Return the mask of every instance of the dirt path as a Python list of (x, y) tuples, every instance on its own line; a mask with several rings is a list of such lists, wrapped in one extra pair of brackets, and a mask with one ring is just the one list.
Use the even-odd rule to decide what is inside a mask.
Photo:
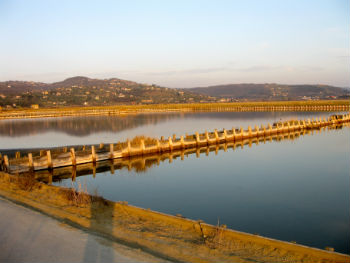
[(160, 260), (139, 250), (127, 247), (78, 229), (69, 226), (40, 213), (0, 198), (0, 262), (164, 262), (164, 259)]

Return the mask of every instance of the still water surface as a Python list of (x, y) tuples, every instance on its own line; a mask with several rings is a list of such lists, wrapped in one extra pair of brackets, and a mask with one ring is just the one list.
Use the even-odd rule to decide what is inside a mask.
[(128, 138), (132, 138), (137, 135), (146, 135), (151, 137), (172, 136), (174, 133), (179, 136), (187, 133), (192, 134), (196, 131), (201, 132), (224, 128), (228, 129), (241, 127), (246, 128), (250, 125), (252, 126), (276, 122), (282, 119), (305, 119), (314, 117), (327, 116), (333, 114), (328, 112), (223, 112), (221, 113), (214, 112), (210, 113), (167, 113), (130, 115), (122, 117), (120, 116), (95, 116), (73, 117), (49, 118), (0, 120), (0, 149), (35, 148), (49, 147), (71, 145), (96, 144), (103, 142), (107, 143), (111, 142), (124, 141)]
[[(179, 214), (192, 219), (201, 219), (214, 225), (219, 221), (233, 229), (321, 248), (328, 246), (334, 247), (337, 252), (350, 253), (350, 196), (349, 192), (350, 150), (350, 127), (344, 127), (338, 130), (331, 130), (299, 137), (295, 140), (267, 143), (235, 150), (219, 151), (217, 155), (212, 152), (207, 156), (202, 153), (198, 159), (194, 153), (183, 161), (178, 158), (171, 163), (165, 161), (142, 172), (126, 169), (116, 170), (113, 175), (109, 171), (96, 174), (95, 178), (91, 175), (82, 176), (75, 179), (85, 185), (92, 194), (97, 189), (98, 193), (108, 199), (117, 201), (124, 200), (130, 204), (172, 214)], [(155, 114), (130, 116), (125, 118), (115, 117), (85, 117), (73, 118), (7, 121), (0, 123), (0, 148), (21, 148), (23, 140), (28, 141), (25, 147), (48, 146), (81, 143), (97, 143), (101, 141), (117, 141), (139, 134), (145, 134), (151, 136), (191, 133), (196, 130), (201, 131), (217, 128), (227, 128), (270, 123), (282, 119), (318, 117), (327, 113), (192, 113), (190, 114)], [(71, 187), (71, 179), (65, 179), (54, 184)], [(12, 128), (11, 134), (6, 133), (5, 125)]]

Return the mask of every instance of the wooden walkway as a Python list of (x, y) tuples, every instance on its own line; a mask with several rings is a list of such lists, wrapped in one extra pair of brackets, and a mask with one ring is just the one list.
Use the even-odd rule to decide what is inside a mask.
[(80, 165), (99, 162), (109, 160), (122, 159), (125, 157), (142, 156), (177, 152), (181, 155), (191, 152), (200, 150), (209, 146), (232, 143), (236, 145), (240, 143), (243, 145), (248, 142), (270, 139), (277, 135), (282, 136), (295, 133), (299, 134), (304, 131), (313, 130), (317, 130), (323, 127), (338, 125), (343, 123), (350, 122), (350, 114), (344, 115), (333, 115), (326, 119), (293, 120), (260, 127), (256, 126), (252, 129), (250, 125), (246, 131), (243, 128), (210, 132), (200, 133), (196, 132), (194, 135), (177, 137), (175, 135), (167, 139), (155, 140), (154, 144), (146, 145), (144, 140), (140, 140), (140, 144), (136, 147), (131, 145), (130, 141), (124, 143), (125, 147), (121, 147), (115, 144), (103, 145), (97, 146), (93, 145), (89, 147), (82, 146), (71, 148), (69, 152), (66, 146), (54, 152), (50, 150), (44, 151), (34, 154), (29, 152), (27, 156), (21, 157), (20, 153), (16, 153), (16, 158), (10, 159), (6, 156), (0, 156), (0, 169), (12, 173), (19, 173), (46, 170), (51, 171), (56, 168)]

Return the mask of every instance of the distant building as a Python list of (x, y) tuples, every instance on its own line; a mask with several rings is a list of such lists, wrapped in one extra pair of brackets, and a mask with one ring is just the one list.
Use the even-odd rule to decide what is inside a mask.
[(32, 104), (31, 107), (33, 109), (39, 109), (39, 105), (37, 104)]

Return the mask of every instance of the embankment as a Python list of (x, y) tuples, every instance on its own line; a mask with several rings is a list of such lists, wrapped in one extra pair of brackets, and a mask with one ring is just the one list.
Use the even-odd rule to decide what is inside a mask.
[(30, 177), (18, 177), (4, 173), (0, 173), (0, 196), (29, 207), (69, 224), (103, 236), (107, 238), (142, 250), (162, 258), (180, 262), (313, 262), (350, 262), (350, 256), (329, 251), (317, 249), (240, 232), (227, 229), (223, 226), (215, 226), (177, 216), (172, 216), (131, 206), (124, 202), (111, 202), (99, 197), (94, 197), (68, 189), (45, 185), (37, 182)]
[(228, 111), (232, 112), (259, 111), (348, 111), (350, 108), (349, 100), (321, 100), (319, 101), (284, 101), (262, 102), (242, 102), (224, 103), (170, 104), (133, 105), (102, 106), (90, 107), (73, 107), (53, 108), (31, 109), (14, 109), (8, 110), (6, 109), (0, 110), (0, 119), (29, 118), (59, 117), (66, 116), (81, 116), (104, 115), (118, 115), (142, 113), (173, 112), (184, 112), (207, 111)]

